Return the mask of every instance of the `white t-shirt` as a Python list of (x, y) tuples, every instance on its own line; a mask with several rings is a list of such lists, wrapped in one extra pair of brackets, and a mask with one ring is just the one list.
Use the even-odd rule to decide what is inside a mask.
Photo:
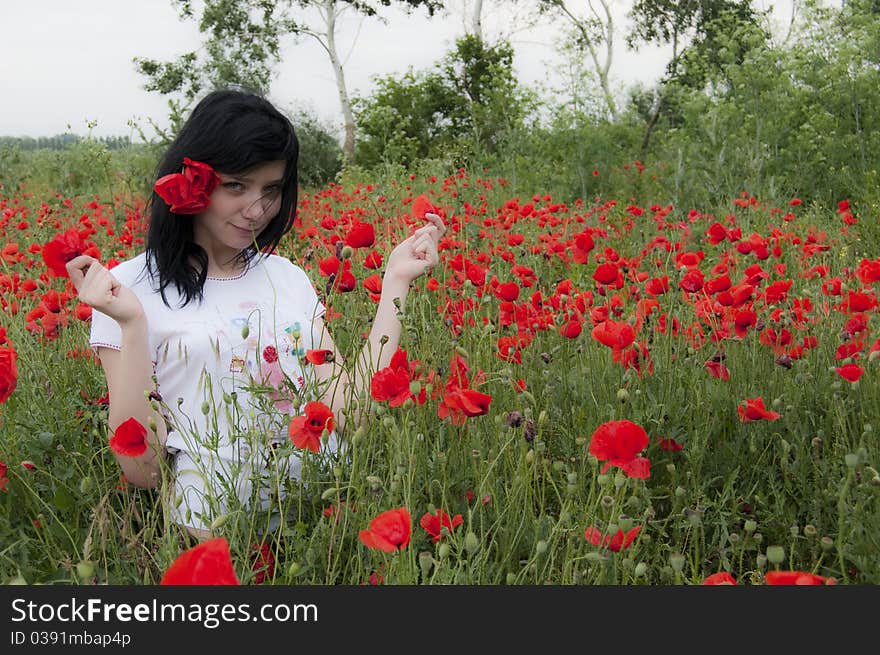
[[(243, 503), (250, 497), (255, 470), (271, 481), (259, 489), (263, 506), (282, 475), (298, 478), (302, 461), (295, 455), (278, 464), (270, 446), (289, 439), (287, 431), (291, 415), (297, 413), (290, 401), (300, 396), (303, 402), (314, 399), (312, 377), (300, 365), (300, 357), (319, 342), (320, 335), (313, 333), (312, 324), (325, 310), (304, 270), (278, 255), (257, 255), (243, 274), (233, 278), (207, 278), (203, 290), (203, 301), (180, 307), (180, 295), (173, 284), (164, 290), (170, 306), (166, 306), (146, 270), (144, 253), (115, 266), (110, 272), (141, 300), (148, 322), (148, 338), (159, 393), (168, 409), (169, 432), (166, 447), (176, 460), (175, 493), (170, 505), (174, 522), (205, 530), (228, 508), (224, 498), (234, 490)], [(93, 310), (90, 345), (97, 353), (97, 347), (121, 348), (121, 329), (114, 319)], [(336, 450), (335, 433), (330, 435), (329, 449)], [(258, 393), (251, 392), (255, 384), (263, 389)]]

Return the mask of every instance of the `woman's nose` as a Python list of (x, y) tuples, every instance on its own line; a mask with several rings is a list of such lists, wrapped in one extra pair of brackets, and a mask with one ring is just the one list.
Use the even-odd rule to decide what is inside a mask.
[(249, 222), (254, 222), (260, 219), (266, 210), (266, 204), (264, 196), (257, 196), (255, 197), (251, 197), (246, 200), (246, 204), (243, 210), (242, 214)]

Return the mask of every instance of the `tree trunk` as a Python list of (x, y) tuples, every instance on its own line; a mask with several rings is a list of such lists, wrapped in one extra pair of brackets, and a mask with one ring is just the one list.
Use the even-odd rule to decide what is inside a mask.
[(337, 0), (324, 0), (323, 6), (325, 13), (327, 43), (326, 47), (334, 70), (342, 113), (344, 119), (345, 139), (343, 147), (343, 155), (348, 162), (354, 158), (356, 129), (351, 102), (347, 89), (343, 67), (336, 48), (335, 29), (336, 20), (339, 14)]
[(474, 35), (481, 41), (483, 41), (481, 15), (483, 2), (480, 0), (475, 0), (472, 18), (472, 27)]

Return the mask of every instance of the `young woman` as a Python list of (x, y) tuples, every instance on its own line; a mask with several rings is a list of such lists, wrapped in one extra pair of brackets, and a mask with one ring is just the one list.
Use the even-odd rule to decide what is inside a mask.
[[(149, 206), (150, 219), (145, 252), (109, 270), (92, 257), (78, 256), (66, 266), (81, 301), (93, 307), (90, 344), (100, 359), (109, 389), (109, 427), (112, 432), (131, 417), (148, 429), (146, 452), (136, 457), (116, 456), (129, 483), (142, 487), (156, 487), (167, 453), (174, 472), (174, 487), (167, 506), (173, 521), (200, 538), (209, 537), (211, 525), (229, 509), (232, 493), (244, 504), (254, 497), (254, 481), (263, 479), (258, 496), (263, 505), (283, 492), (283, 477), (298, 478), (302, 459), (297, 453), (275, 457), (276, 446), (288, 440), (290, 417), (302, 410), (304, 400), (320, 400), (332, 410), (337, 430), (356, 414), (344, 402), (368, 389), (372, 372), (388, 365), (400, 339), (397, 302), (402, 310), (411, 282), (438, 263), (437, 245), (446, 228), (438, 215), (428, 213), (425, 224), (396, 246), (387, 257), (381, 297), (369, 337), (353, 365), (346, 368), (323, 322), (323, 306), (304, 270), (273, 251), (292, 227), (297, 203), (298, 142), (290, 121), (263, 97), (243, 91), (214, 91), (199, 102), (162, 159)], [(332, 351), (327, 364), (300, 367), (300, 356), (308, 349)], [(330, 451), (337, 447), (335, 429), (325, 444)]]

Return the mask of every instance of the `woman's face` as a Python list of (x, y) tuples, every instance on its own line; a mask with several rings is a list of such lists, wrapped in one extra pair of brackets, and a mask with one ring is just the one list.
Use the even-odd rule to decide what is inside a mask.
[(210, 207), (194, 217), (194, 241), (203, 247), (214, 261), (227, 261), (255, 242), (256, 238), (280, 210), (282, 198), (282, 183), (286, 165), (284, 160), (265, 162), (246, 172), (235, 174), (228, 174), (218, 171), (221, 182), (212, 193)]

